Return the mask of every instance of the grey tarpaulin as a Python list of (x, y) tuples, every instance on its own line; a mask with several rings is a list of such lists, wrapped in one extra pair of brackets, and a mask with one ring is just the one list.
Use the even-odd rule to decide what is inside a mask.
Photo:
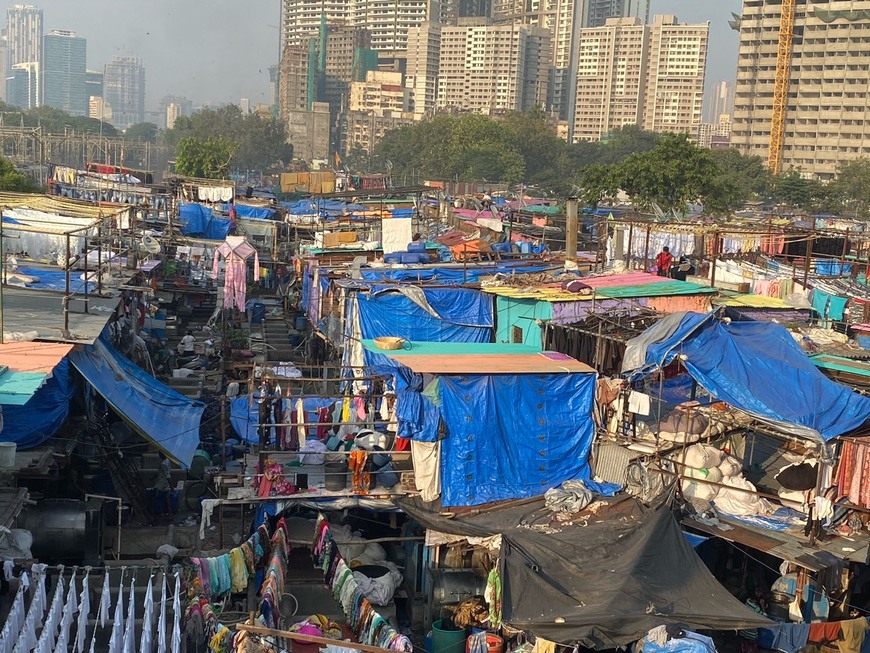
[(587, 524), (549, 527), (551, 516), (541, 501), (497, 509), (472, 516), (450, 518), (440, 513), (440, 507), (424, 503), (418, 498), (401, 498), (395, 504), (425, 527), (456, 535), (483, 536), (502, 533), (501, 567), (503, 594), (503, 619), (512, 626), (561, 644), (578, 644), (597, 649), (614, 648), (641, 638), (651, 628), (663, 624), (678, 624), (694, 629), (729, 630), (771, 625), (770, 621), (744, 606), (714, 578), (684, 537), (672, 514), (665, 508), (649, 510), (633, 499), (614, 500), (601, 516), (589, 515)]

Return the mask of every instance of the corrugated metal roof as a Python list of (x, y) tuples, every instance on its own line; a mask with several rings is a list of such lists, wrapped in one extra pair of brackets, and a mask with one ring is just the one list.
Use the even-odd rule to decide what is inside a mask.
[[(502, 353), (503, 345), (494, 344), (496, 353), (488, 353), (487, 344), (476, 344), (477, 353), (412, 354), (399, 350), (393, 352), (377, 350), (381, 354), (388, 356), (416, 373), (451, 375), (462, 374), (553, 374), (576, 373), (594, 373), (593, 369), (571, 357), (557, 352), (513, 353)], [(426, 343), (430, 345), (446, 344), (452, 346), (456, 343)]]

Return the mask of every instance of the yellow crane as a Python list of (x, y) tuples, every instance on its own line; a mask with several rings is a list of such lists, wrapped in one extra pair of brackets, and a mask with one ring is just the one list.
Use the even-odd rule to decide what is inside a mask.
[(777, 53), (772, 113), (769, 143), (768, 168), (772, 174), (777, 175), (781, 172), (783, 140), (787, 108), (789, 80), (791, 71), (794, 21), (796, 0), (782, 0)]

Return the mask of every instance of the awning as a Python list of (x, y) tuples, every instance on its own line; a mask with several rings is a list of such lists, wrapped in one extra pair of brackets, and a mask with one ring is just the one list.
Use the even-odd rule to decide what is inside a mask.
[(665, 366), (678, 357), (690, 375), (711, 395), (785, 433), (810, 439), (826, 441), (859, 428), (870, 418), (870, 400), (827, 378), (806, 355), (784, 327), (770, 322), (721, 320), (717, 314), (677, 313), (663, 319), (639, 336), (628, 342), (622, 372), (642, 373)]
[(0, 344), (0, 405), (15, 405), (20, 406), (26, 404), (51, 375), (54, 369), (72, 349), (73, 345), (36, 342), (12, 342)]
[(730, 630), (770, 625), (770, 621), (746, 607), (716, 580), (686, 540), (672, 514), (666, 508), (648, 510), (634, 499), (616, 500), (600, 514), (587, 513), (572, 524), (553, 523), (552, 514), (541, 503), (507, 506), (472, 516), (451, 518), (444, 515), (440, 505), (423, 503), (419, 498), (396, 498), (395, 504), (424, 527), (449, 534), (481, 537), (502, 534), (500, 563), (503, 597), (503, 620), (511, 626), (564, 645), (578, 644), (596, 649), (615, 648), (639, 639), (651, 628), (664, 624), (675, 624), (696, 629)]
[(94, 343), (70, 354), (70, 360), (76, 368), (128, 425), (148, 439), (175, 461), (185, 467), (189, 467), (199, 443), (199, 430), (204, 404), (181, 395), (152, 377), (121, 354), (101, 338)]

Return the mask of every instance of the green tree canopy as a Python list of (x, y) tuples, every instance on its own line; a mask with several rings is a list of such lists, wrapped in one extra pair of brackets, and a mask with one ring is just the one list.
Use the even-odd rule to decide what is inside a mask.
[(238, 145), (230, 165), (239, 169), (251, 169), (262, 170), (286, 164), (292, 160), (293, 152), (292, 146), (286, 142), (286, 136), (283, 124), (273, 116), (266, 117), (258, 114), (243, 114), (237, 105), (227, 105), (216, 109), (207, 108), (188, 116), (179, 117), (173, 128), (164, 132), (164, 141), (171, 146), (178, 146), (183, 139), (192, 137), (198, 139), (223, 138), (234, 142)]
[(718, 172), (710, 179), (705, 198), (705, 210), (713, 213), (726, 214), (741, 209), (750, 200), (764, 199), (772, 183), (771, 177), (762, 159), (757, 156), (746, 156), (734, 149), (712, 150), (711, 153)]
[(145, 122), (132, 125), (125, 130), (124, 135), (125, 138), (132, 141), (139, 140), (152, 143), (156, 142), (158, 133), (158, 128), (156, 124), (149, 122)]
[(41, 127), (46, 133), (63, 133), (69, 129), (82, 133), (101, 133), (109, 137), (117, 136), (118, 132), (111, 124), (103, 122), (101, 128), (101, 121), (83, 116), (72, 116), (66, 112), (52, 107), (43, 106), (26, 111), (0, 102), (0, 111), (3, 115), (4, 124), (17, 126), (22, 125), (26, 127)]
[(870, 219), (870, 158), (862, 157), (839, 166), (835, 180), (830, 185), (830, 195), (841, 201), (846, 214), (864, 220)]
[(176, 146), (176, 171), (181, 175), (205, 178), (226, 178), (229, 172), (231, 162), (238, 147), (237, 143), (220, 136), (214, 136), (206, 139), (195, 137), (183, 138)]
[(4, 191), (23, 192), (37, 192), (40, 190), (33, 181), (31, 177), (17, 170), (11, 162), (4, 158), (0, 158), (0, 190)]

